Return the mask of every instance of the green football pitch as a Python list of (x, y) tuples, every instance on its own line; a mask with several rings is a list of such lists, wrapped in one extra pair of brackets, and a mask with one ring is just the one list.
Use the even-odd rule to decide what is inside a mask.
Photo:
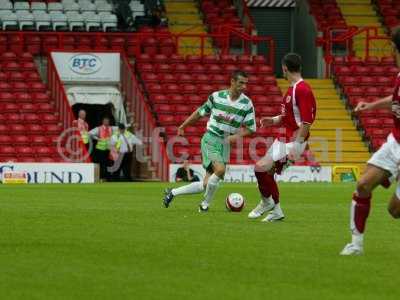
[[(166, 209), (161, 206), (162, 191), (168, 185), (157, 183), (134, 183), (130, 184), (0, 186), (0, 299), (246, 299), (399, 299), (400, 222), (391, 218), (386, 211), (387, 202), (393, 190), (378, 189), (375, 194), (365, 242), (365, 255), (358, 257), (342, 257), (338, 254), (349, 238), (349, 204), (354, 184), (281, 184), (281, 202), (287, 217), (284, 222), (267, 224), (247, 219), (247, 214), (259, 201), (255, 184), (223, 184), (217, 194), (210, 213), (200, 215), (197, 211), (199, 195), (186, 196), (175, 199), (170, 208)], [(242, 213), (230, 213), (225, 210), (224, 199), (229, 192), (240, 192), (247, 198), (247, 206)]]

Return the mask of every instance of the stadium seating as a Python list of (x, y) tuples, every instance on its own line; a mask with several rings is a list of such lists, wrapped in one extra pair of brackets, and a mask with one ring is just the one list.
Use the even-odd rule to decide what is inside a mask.
[(390, 29), (400, 25), (400, 1), (396, 0), (389, 1), (387, 0), (377, 0), (376, 3), (376, 8), (382, 19), (382, 20), (386, 27)]
[[(258, 116), (270, 116), (278, 114), (280, 110), (282, 96), (271, 67), (265, 64), (265, 59), (261, 56), (244, 56), (228, 55), (214, 56), (210, 55), (206, 56), (189, 55), (185, 58), (174, 54), (170, 56), (160, 54), (156, 55), (142, 54), (136, 57), (135, 67), (141, 77), (144, 89), (148, 95), (149, 102), (153, 112), (160, 126), (164, 127), (167, 139), (176, 135), (177, 125), (183, 122), (197, 107), (203, 103), (212, 92), (228, 88), (231, 72), (239, 67), (250, 70), (248, 90), (246, 94), (251, 97)], [(190, 145), (175, 144), (171, 152), (180, 157), (183, 152), (190, 156), (193, 162), (200, 163), (200, 138), (206, 127), (206, 118), (199, 121), (195, 126), (187, 127), (186, 134)], [(244, 139), (245, 152), (237, 156), (239, 149), (233, 148), (232, 162), (252, 164), (259, 157), (265, 154), (268, 145), (262, 143), (258, 144), (254, 153), (248, 152), (250, 139)], [(282, 130), (277, 127), (260, 129), (256, 134), (265, 137), (282, 137)], [(316, 163), (306, 160), (311, 158), (309, 152), (301, 164), (312, 164)]]
[(239, 17), (238, 16), (237, 10), (230, 0), (216, 1), (210, 0), (206, 0), (201, 2), (201, 9), (205, 17), (204, 21), (209, 27), (210, 33), (218, 31), (218, 27), (222, 25), (229, 25), (236, 28), (240, 30), (244, 30), (243, 26)]
[(0, 57), (0, 118), (1, 122), (0, 131), (0, 161), (36, 162), (41, 161), (62, 161), (61, 157), (58, 155), (55, 142), (62, 129), (60, 123), (59, 116), (53, 102), (50, 98), (46, 87), (42, 82), (37, 69), (34, 63), (32, 55), (28, 53), (22, 53), (19, 55), (13, 52), (3, 52)]
[(323, 31), (329, 27), (337, 27), (346, 26), (346, 22), (339, 7), (338, 6), (336, 0), (309, 0), (310, 10), (310, 14), (313, 15), (316, 21), (318, 31)]
[(36, 1), (14, 2), (6, 0), (0, 1), (0, 19), (2, 30), (45, 30), (64, 31), (68, 30), (75, 31), (118, 31), (118, 26), (117, 17), (112, 11), (113, 9), (111, 4), (103, 0), (94, 0), (96, 1), (84, 0), (75, 1), (73, 0), (63, 0), (62, 2), (50, 1)]
[[(394, 82), (399, 71), (394, 62), (393, 57), (383, 57), (380, 59), (373, 57), (363, 60), (353, 57), (336, 57), (334, 61), (334, 75), (335, 81), (342, 89), (345, 98), (350, 109), (354, 109), (360, 101), (372, 102), (382, 97), (392, 94)], [(376, 151), (385, 140), (393, 125), (393, 121), (391, 116), (391, 112), (387, 110), (376, 110), (369, 112), (363, 112), (362, 114), (355, 116), (358, 123), (359, 128), (363, 131), (365, 139), (370, 143), (371, 150)]]

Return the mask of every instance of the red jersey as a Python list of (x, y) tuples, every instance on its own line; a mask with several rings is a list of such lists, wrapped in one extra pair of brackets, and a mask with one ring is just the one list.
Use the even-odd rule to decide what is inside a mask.
[(392, 107), (392, 111), (394, 123), (394, 128), (392, 129), (392, 133), (395, 139), (400, 143), (400, 73), (399, 73), (396, 79), (395, 86), (393, 94)]
[[(286, 140), (292, 140), (301, 123), (311, 124), (314, 122), (316, 114), (316, 102), (310, 86), (302, 79), (301, 79), (288, 89), (286, 94), (283, 99), (281, 115), (283, 116), (282, 123), (286, 130)], [(305, 138), (308, 139), (309, 135)]]

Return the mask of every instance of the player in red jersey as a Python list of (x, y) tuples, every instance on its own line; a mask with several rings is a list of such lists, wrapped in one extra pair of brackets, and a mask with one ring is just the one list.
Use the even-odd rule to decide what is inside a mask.
[(316, 111), (316, 102), (312, 91), (309, 85), (302, 79), (301, 72), (301, 57), (297, 54), (293, 53), (289, 53), (282, 59), (282, 66), (284, 77), (290, 82), (290, 86), (286, 94), (283, 98), (281, 115), (271, 117), (263, 117), (261, 120), (261, 126), (270, 126), (279, 124), (285, 128), (286, 132), (286, 137), (284, 140), (280, 139), (276, 139), (264, 157), (255, 164), (255, 173), (258, 183), (258, 187), (261, 194), (261, 201), (248, 215), (249, 218), (257, 218), (269, 211), (271, 212), (261, 221), (270, 222), (283, 220), (284, 216), (279, 201), (279, 192), (277, 184), (274, 178), (275, 173), (280, 174), (284, 166), (300, 158), (306, 147), (309, 134), (310, 128), (315, 119)]
[[(355, 112), (359, 112), (372, 109), (379, 109), (384, 108), (391, 109), (394, 122), (394, 127), (388, 136), (386, 141), (377, 152), (375, 152), (367, 163), (366, 170), (357, 183), (356, 190), (353, 195), (351, 205), (350, 227), (352, 234), (352, 241), (344, 247), (340, 254), (343, 255), (358, 255), (363, 253), (363, 236), (367, 219), (369, 214), (372, 192), (378, 185), (382, 185), (388, 189), (392, 180), (398, 180), (400, 159), (400, 72), (396, 79), (394, 91), (392, 95), (371, 103), (361, 102), (355, 107)], [(400, 218), (400, 184), (398, 184), (396, 190), (389, 203), (388, 210), (392, 217), (396, 218)], [(392, 39), (393, 49), (397, 66), (400, 67), (400, 29), (393, 30)]]

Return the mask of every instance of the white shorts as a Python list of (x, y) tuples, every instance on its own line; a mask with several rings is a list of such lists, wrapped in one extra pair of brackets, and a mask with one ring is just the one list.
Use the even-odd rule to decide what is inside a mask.
[(388, 134), (387, 140), (379, 149), (379, 150), (374, 153), (367, 163), (375, 166), (385, 170), (391, 173), (390, 182), (394, 181), (398, 176), (399, 172), (398, 167), (399, 169), (400, 157), (400, 145), (395, 139), (392, 134)]
[[(277, 139), (275, 139), (273, 143), (270, 148), (269, 147), (267, 154), (271, 157), (274, 162), (279, 161), (287, 156), (292, 148), (293, 148), (293, 142), (287, 143), (282, 142)], [(307, 145), (307, 142), (303, 142), (301, 145), (301, 153), (303, 153)]]

